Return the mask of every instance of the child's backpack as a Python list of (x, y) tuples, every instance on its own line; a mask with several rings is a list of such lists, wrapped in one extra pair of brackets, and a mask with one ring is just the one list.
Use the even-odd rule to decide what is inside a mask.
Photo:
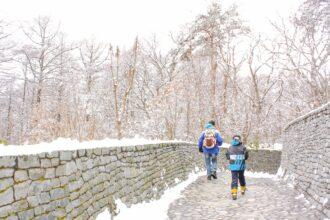
[(214, 129), (207, 129), (205, 132), (204, 140), (203, 145), (204, 147), (209, 148), (213, 148), (215, 145), (216, 144), (215, 131)]

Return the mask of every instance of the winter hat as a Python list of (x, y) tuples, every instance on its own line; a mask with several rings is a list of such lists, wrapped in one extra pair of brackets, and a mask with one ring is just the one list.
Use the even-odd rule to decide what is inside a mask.
[(237, 140), (241, 142), (241, 136), (238, 134), (236, 134), (231, 138)]
[(215, 126), (215, 120), (210, 120), (208, 123), (214, 126)]
[(208, 123), (205, 125), (206, 130), (207, 129), (214, 129), (214, 126), (212, 124)]

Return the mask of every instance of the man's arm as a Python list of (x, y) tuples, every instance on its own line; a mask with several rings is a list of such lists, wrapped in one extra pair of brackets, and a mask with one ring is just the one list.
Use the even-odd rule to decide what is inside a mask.
[(223, 142), (222, 138), (219, 132), (216, 132), (216, 140), (218, 144), (218, 146), (221, 146)]
[(203, 145), (204, 137), (204, 132), (200, 137), (198, 141), (198, 145), (200, 153), (201, 152), (203, 152), (203, 147), (202, 149)]

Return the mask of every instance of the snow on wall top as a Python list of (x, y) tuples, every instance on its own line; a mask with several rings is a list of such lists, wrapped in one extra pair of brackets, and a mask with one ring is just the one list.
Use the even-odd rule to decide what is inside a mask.
[(97, 140), (81, 142), (77, 140), (73, 140), (69, 139), (61, 138), (49, 143), (42, 143), (31, 145), (0, 145), (0, 156), (14, 156), (35, 154), (44, 153), (50, 153), (54, 151), (69, 150), (87, 149), (107, 147), (115, 147), (132, 146), (153, 144), (176, 143), (183, 143), (192, 144), (191, 142), (187, 142), (175, 140), (153, 140), (134, 137), (136, 138), (125, 138), (120, 140), (116, 139), (111, 139), (107, 138), (102, 140)]
[(330, 102), (327, 103), (323, 105), (318, 108), (311, 111), (306, 114), (299, 117), (290, 122), (285, 126), (284, 130), (290, 129), (289, 128), (289, 127), (296, 123), (305, 119), (311, 116), (319, 113), (323, 111), (324, 111), (330, 107)]

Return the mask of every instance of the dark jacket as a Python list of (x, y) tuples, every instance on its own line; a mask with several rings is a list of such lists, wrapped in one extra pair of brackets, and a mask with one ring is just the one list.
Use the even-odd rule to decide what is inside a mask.
[(248, 152), (245, 146), (241, 143), (240, 144), (235, 146), (233, 145), (231, 145), (228, 149), (226, 153), (226, 156), (229, 161), (229, 169), (232, 171), (236, 171), (245, 170), (246, 166), (245, 164), (245, 160), (247, 160), (249, 156)]

